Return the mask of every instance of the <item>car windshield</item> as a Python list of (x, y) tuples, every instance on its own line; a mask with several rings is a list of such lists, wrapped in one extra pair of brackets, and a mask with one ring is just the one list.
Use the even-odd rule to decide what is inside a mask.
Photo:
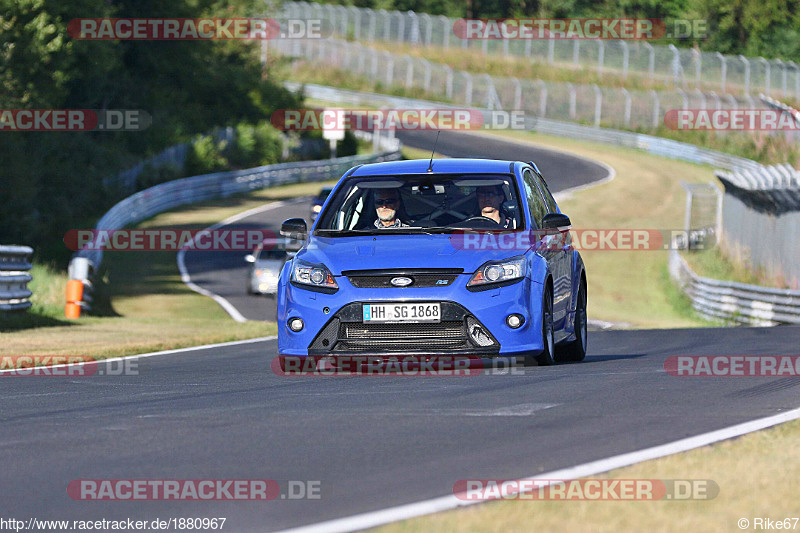
[(257, 259), (261, 261), (268, 260), (281, 260), (286, 259), (287, 254), (286, 250), (282, 249), (271, 249), (269, 250), (261, 250), (257, 255)]
[(509, 175), (471, 175), (449, 175), (391, 176), (348, 178), (339, 188), (315, 228), (315, 234), (329, 236), (384, 232), (419, 233), (444, 233), (467, 229), (480, 230), (523, 230), (523, 218), (520, 212), (519, 196), (514, 178)]
[(325, 203), (324, 202), (330, 194), (332, 192), (332, 188), (323, 188), (319, 193), (316, 198), (317, 201), (321, 203)]

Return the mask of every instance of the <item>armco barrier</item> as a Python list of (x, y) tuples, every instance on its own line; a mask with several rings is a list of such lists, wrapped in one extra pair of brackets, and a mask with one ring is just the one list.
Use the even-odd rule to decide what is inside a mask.
[(26, 310), (32, 306), (29, 299), (32, 293), (26, 285), (33, 279), (29, 272), (31, 268), (30, 257), (33, 252), (32, 248), (25, 246), (12, 246), (0, 245), (0, 311), (17, 311)]
[[(379, 137), (379, 144), (382, 151), (378, 153), (315, 161), (283, 163), (243, 170), (210, 174), (171, 181), (146, 189), (124, 199), (112, 207), (97, 223), (96, 230), (120, 229), (170, 209), (180, 206), (274, 186), (303, 182), (321, 181), (339, 178), (349, 168), (361, 164), (397, 160), (401, 158), (399, 141), (393, 138)], [(103, 258), (103, 251), (85, 249), (75, 253), (70, 264), (70, 273), (83, 269), (76, 264), (83, 261), (93, 270), (99, 269)], [(84, 277), (81, 281), (92, 281)]]
[(701, 277), (695, 274), (677, 250), (670, 250), (669, 268), (671, 275), (692, 300), (694, 309), (705, 318), (759, 325), (800, 324), (800, 291), (776, 289)]
[[(733, 170), (740, 169), (761, 170), (763, 165), (748, 159), (682, 142), (650, 135), (533, 117), (526, 117), (526, 129), (546, 134), (634, 148), (656, 155)], [(293, 91), (304, 87), (306, 97), (342, 105), (396, 108), (394, 109), (466, 108), (462, 105), (456, 105), (439, 102), (342, 89), (322, 85), (288, 82), (284, 84)], [(488, 109), (465, 106), (475, 110), (489, 113)]]
[[(492, 109), (521, 110), (539, 117), (628, 130), (647, 131), (666, 125), (665, 113), (671, 110), (686, 109), (743, 109), (768, 108), (767, 104), (759, 102), (750, 95), (739, 97), (729, 94), (719, 95), (712, 91), (673, 89), (648, 90), (529, 78), (483, 74), (456, 69), (447, 64), (397, 52), (383, 51), (351, 41), (339, 39), (282, 39), (262, 44), (271, 51), (367, 78), (372, 82), (379, 82), (386, 88), (403, 88), (407, 91), (422, 91), (426, 97), (470, 106), (475, 105)], [(750, 136), (752, 132), (733, 132), (729, 135)], [(794, 135), (795, 131), (786, 131), (786, 135)]]

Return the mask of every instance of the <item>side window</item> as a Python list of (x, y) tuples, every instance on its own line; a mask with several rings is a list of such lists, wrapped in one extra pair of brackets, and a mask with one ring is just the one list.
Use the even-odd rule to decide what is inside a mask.
[(540, 192), (546, 203), (549, 213), (557, 213), (558, 211), (557, 205), (553, 197), (548, 188), (546, 183), (541, 175), (534, 173), (532, 173), (536, 182)]
[(529, 168), (523, 171), (523, 182), (528, 203), (532, 218), (537, 228), (542, 228), (542, 219), (547, 213), (547, 209), (537, 188), (533, 173)]

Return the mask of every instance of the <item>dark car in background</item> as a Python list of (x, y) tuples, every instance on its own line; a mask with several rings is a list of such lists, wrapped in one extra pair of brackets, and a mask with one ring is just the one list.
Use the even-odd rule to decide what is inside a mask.
[(322, 208), (322, 207), (333, 189), (333, 187), (323, 187), (319, 193), (312, 201), (310, 213), (310, 219), (312, 222), (315, 221)]

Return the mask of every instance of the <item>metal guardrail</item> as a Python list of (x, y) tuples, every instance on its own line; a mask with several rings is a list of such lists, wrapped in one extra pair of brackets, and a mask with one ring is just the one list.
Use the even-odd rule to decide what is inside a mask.
[[(283, 163), (230, 172), (223, 172), (180, 179), (154, 186), (127, 197), (112, 207), (98, 222), (95, 229), (100, 230), (120, 229), (176, 207), (212, 199), (274, 186), (305, 182), (322, 181), (340, 177), (344, 172), (355, 165), (397, 160), (401, 158), (399, 140), (380, 136), (378, 144), (382, 150), (378, 153), (315, 161)], [(85, 288), (93, 273), (100, 268), (104, 251), (85, 249), (74, 253), (70, 265), (70, 278), (83, 280)]]
[[(477, 105), (491, 109), (521, 110), (541, 118), (551, 118), (601, 126), (645, 131), (657, 129), (664, 124), (665, 112), (675, 109), (749, 109), (767, 106), (748, 95), (738, 98), (730, 94), (719, 95), (712, 91), (674, 89), (664, 90), (642, 90), (577, 83), (573, 83), (473, 73), (411, 55), (377, 50), (359, 43), (340, 39), (279, 39), (263, 45), (288, 56), (297, 57), (366, 77), (373, 81), (379, 81), (386, 87), (401, 87), (408, 91), (420, 90), (434, 98), (464, 104), (468, 106)], [(732, 135), (752, 135), (750, 131), (726, 132)], [(782, 132), (790, 136), (795, 132)]]
[(29, 272), (32, 266), (29, 259), (33, 252), (32, 248), (25, 246), (8, 246), (0, 245), (0, 311), (16, 311), (27, 310), (32, 305), (29, 299), (32, 293), (26, 285), (33, 279)]
[[(550, 119), (526, 117), (526, 129), (552, 135), (638, 149), (655, 155), (732, 170), (742, 169), (756, 171), (762, 169), (764, 165), (748, 159), (682, 142), (650, 135), (585, 125)], [(456, 105), (440, 102), (349, 90), (313, 84), (303, 84), (290, 82), (284, 85), (295, 91), (303, 86), (307, 97), (342, 105), (360, 105), (374, 107), (390, 107), (400, 109), (459, 108), (464, 109), (464, 105)], [(470, 109), (489, 113), (489, 108), (471, 108)]]
[(671, 275), (691, 299), (695, 310), (706, 318), (757, 325), (800, 324), (800, 291), (776, 289), (701, 277), (695, 274), (677, 250), (670, 250), (669, 267)]
[(378, 10), (348, 6), (303, 2), (284, 2), (283, 15), (289, 18), (319, 19), (326, 20), (338, 36), (368, 42), (401, 42), (419, 46), (438, 46), (443, 48), (480, 50), (483, 54), (497, 58), (516, 57), (531, 59), (566, 68), (594, 70), (600, 75), (609, 74), (627, 78), (630, 73), (679, 88), (688, 88), (746, 95), (760, 91), (768, 95), (787, 97), (790, 93), (800, 100), (800, 67), (792, 61), (770, 60), (760, 57), (725, 55), (718, 52), (704, 52), (691, 48), (678, 48), (673, 45), (651, 44), (643, 40), (631, 41), (604, 39), (498, 39), (464, 40), (452, 30), (456, 19), (424, 13)]
[(796, 123), (800, 124), (800, 111), (797, 110), (785, 104), (766, 95), (762, 94), (760, 96), (761, 100), (765, 103), (770, 107), (784, 112), (790, 114), (794, 118)]
[(764, 166), (759, 169), (741, 169), (730, 172), (719, 171), (715, 172), (716, 177), (725, 185), (726, 193), (738, 198), (749, 207), (759, 212), (775, 215), (800, 210), (800, 173), (789, 165)]

